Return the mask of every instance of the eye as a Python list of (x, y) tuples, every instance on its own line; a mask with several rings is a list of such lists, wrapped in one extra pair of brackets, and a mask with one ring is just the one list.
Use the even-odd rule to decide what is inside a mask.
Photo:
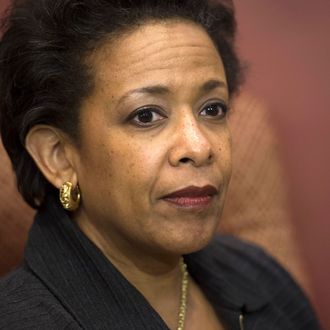
[(223, 119), (226, 115), (228, 111), (228, 107), (225, 103), (221, 102), (211, 102), (213, 103), (209, 103), (203, 107), (200, 113), (200, 115), (204, 116), (209, 117), (212, 119)]
[(129, 117), (129, 121), (138, 126), (151, 126), (156, 123), (162, 120), (167, 117), (165, 115), (161, 114), (159, 110), (155, 108), (141, 108), (143, 109), (139, 109), (132, 113), (133, 114)]

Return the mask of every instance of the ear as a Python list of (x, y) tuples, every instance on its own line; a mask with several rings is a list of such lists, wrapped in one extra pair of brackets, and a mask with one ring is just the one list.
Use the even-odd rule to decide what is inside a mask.
[(78, 181), (76, 172), (73, 161), (75, 148), (66, 135), (60, 130), (50, 126), (44, 125), (37, 125), (30, 129), (25, 141), (25, 146), (28, 152), (34, 160), (38, 168), (49, 182), (59, 189), (65, 181), (70, 181), (75, 186), (77, 185)]

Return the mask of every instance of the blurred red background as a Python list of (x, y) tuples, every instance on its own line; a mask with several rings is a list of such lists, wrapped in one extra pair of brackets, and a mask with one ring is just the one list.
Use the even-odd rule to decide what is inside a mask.
[[(330, 275), (330, 224), (329, 220), (330, 208), (330, 90), (329, 86), (330, 70), (330, 44), (329, 40), (330, 22), (330, 2), (326, 0), (303, 1), (297, 0), (235, 0), (239, 27), (238, 48), (241, 55), (249, 64), (248, 77), (245, 90), (261, 99), (266, 104), (278, 134), (281, 156), (285, 167), (287, 180), (289, 185), (289, 198), (293, 221), (310, 275), (316, 307), (326, 329), (330, 329), (330, 315), (327, 310), (330, 303), (330, 285), (328, 279)], [(13, 219), (7, 232), (1, 232), (0, 241), (15, 228), (15, 237), (10, 238), (19, 246), (23, 244), (29, 223), (23, 224)], [(0, 186), (9, 186), (13, 193), (16, 194), (13, 181), (4, 174)], [(0, 0), (0, 13), (6, 8), (9, 0)], [(8, 168), (7, 159), (1, 158), (1, 172), (3, 167)], [(22, 204), (22, 216), (32, 212)], [(18, 260), (20, 255), (11, 255), (12, 260)], [(10, 198), (7, 210), (18, 205), (10, 205)]]
[(238, 43), (241, 55), (251, 64), (246, 88), (265, 100), (271, 112), (271, 116), (277, 130), (280, 141), (281, 151), (289, 185), (289, 195), (292, 217), (310, 274), (316, 302), (325, 329), (330, 329), (330, 315), (327, 310), (330, 303), (330, 285), (328, 279), (330, 275), (330, 170), (330, 90), (329, 86), (330, 72), (330, 41), (329, 37), (330, 25), (330, 2), (326, 0), (303, 1), (295, 0), (258, 0), (239, 0), (235, 1), (240, 33)]

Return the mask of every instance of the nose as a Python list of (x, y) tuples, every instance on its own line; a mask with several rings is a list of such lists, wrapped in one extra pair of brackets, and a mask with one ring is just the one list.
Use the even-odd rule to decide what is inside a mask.
[(191, 118), (185, 117), (180, 124), (175, 128), (175, 132), (172, 137), (173, 137), (173, 145), (169, 153), (169, 161), (171, 165), (176, 167), (184, 164), (189, 163), (196, 167), (200, 167), (204, 165), (210, 164), (213, 160), (214, 156), (212, 145), (206, 134), (202, 131), (197, 120), (195, 118)]

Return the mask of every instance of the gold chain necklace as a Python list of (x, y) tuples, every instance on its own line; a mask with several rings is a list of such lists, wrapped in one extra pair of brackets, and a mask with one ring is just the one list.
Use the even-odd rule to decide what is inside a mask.
[(181, 257), (180, 262), (180, 267), (182, 276), (181, 291), (181, 295), (179, 313), (177, 330), (184, 330), (185, 318), (186, 317), (187, 303), (188, 282), (188, 275), (187, 266), (184, 261), (183, 257)]

